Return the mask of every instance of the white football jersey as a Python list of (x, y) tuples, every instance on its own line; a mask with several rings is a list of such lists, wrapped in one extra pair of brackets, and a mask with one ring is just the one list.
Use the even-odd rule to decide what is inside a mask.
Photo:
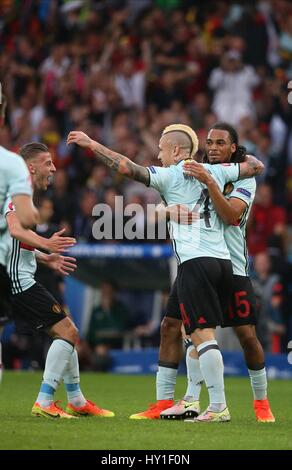
[(5, 149), (4, 147), (0, 146), (0, 215), (3, 214), (3, 207), (9, 192), (11, 197), (20, 194), (32, 195), (31, 178), (27, 167), (23, 159), (18, 155)]
[[(34, 278), (37, 267), (35, 248), (25, 244), (15, 239), (10, 234), (8, 229), (3, 236), (2, 244), (4, 243), (6, 259), (5, 261), (6, 269), (11, 281), (12, 294), (18, 294), (32, 287), (36, 282)], [(15, 210), (13, 206), (10, 198), (8, 198), (4, 208), (6, 216), (10, 212)]]

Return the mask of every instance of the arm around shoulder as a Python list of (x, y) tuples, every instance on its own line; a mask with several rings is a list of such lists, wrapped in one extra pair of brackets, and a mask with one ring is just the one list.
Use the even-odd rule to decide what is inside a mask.
[(247, 155), (246, 160), (245, 162), (239, 164), (240, 172), (239, 179), (251, 178), (252, 177), (257, 176), (263, 173), (265, 167), (263, 163), (255, 157), (251, 155)]

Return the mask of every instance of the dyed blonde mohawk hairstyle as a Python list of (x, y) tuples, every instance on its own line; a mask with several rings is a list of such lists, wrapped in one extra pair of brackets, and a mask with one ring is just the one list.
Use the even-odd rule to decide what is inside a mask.
[(190, 157), (193, 158), (197, 152), (198, 150), (198, 139), (197, 135), (194, 130), (190, 127), (186, 125), (180, 124), (173, 124), (168, 126), (163, 130), (162, 135), (163, 136), (171, 132), (182, 132), (188, 136), (191, 142), (191, 144)]

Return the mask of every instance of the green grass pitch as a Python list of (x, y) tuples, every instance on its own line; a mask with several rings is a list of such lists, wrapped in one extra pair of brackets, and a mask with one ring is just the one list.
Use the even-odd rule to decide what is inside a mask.
[[(0, 449), (63, 449), (144, 450), (159, 450), (232, 449), (292, 449), (292, 408), (291, 404), (292, 388), (292, 381), (271, 381), (269, 385), (269, 393), (271, 405), (276, 418), (276, 423), (257, 423), (254, 417), (249, 379), (226, 379), (226, 393), (232, 417), (231, 423), (185, 423), (180, 421), (168, 422), (159, 420), (147, 421), (136, 421), (127, 419), (130, 414), (144, 410), (149, 402), (154, 401), (155, 391), (155, 376), (130, 376), (103, 374), (81, 374), (81, 382), (83, 393), (90, 399), (105, 408), (113, 410), (117, 416), (113, 418), (84, 418), (73, 420), (57, 420), (31, 417), (30, 410), (39, 388), (41, 374), (28, 372), (13, 372), (5, 371), (0, 390)], [(175, 397), (180, 398), (185, 390), (185, 377), (179, 376)], [(63, 385), (56, 397), (66, 404), (65, 394)], [(202, 409), (207, 405), (207, 396), (204, 390), (201, 401)]]

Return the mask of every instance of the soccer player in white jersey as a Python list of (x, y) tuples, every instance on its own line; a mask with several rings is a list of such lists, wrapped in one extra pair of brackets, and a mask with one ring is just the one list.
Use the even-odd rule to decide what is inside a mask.
[[(233, 296), (230, 308), (221, 327), (233, 327), (242, 347), (251, 382), (254, 400), (254, 409), (257, 421), (262, 422), (274, 422), (275, 418), (272, 413), (267, 396), (267, 379), (264, 361), (264, 352), (256, 334), (257, 312), (255, 295), (248, 274), (248, 261), (245, 234), (247, 220), (256, 191), (256, 183), (254, 178), (242, 180), (232, 184), (228, 184), (223, 195), (216, 183), (201, 165), (193, 167), (192, 163), (186, 163), (185, 168), (188, 173), (207, 185), (209, 195), (218, 214), (225, 223), (224, 237), (231, 256), (234, 278)], [(209, 131), (206, 142), (206, 150), (203, 160), (212, 164), (244, 161), (246, 154), (245, 148), (238, 145), (238, 136), (236, 130), (227, 123), (217, 123)], [(199, 406), (199, 398), (203, 379), (195, 349), (189, 340), (186, 356), (188, 387), (183, 400), (169, 409), (164, 410), (161, 414), (161, 418), (178, 419), (195, 416)], [(172, 325), (166, 332), (175, 342), (180, 334), (180, 320), (178, 307), (173, 306), (170, 310), (173, 314)], [(180, 339), (176, 348), (180, 348)]]
[[(82, 132), (74, 131), (69, 133), (67, 144), (75, 143), (85, 148), (90, 148), (101, 161), (121, 174), (141, 182), (158, 190), (167, 204), (185, 204), (190, 210), (197, 209), (200, 215), (200, 219), (189, 226), (180, 226), (174, 222), (169, 223), (172, 236), (173, 248), (179, 264), (177, 280), (172, 290), (177, 295), (184, 325), (198, 351), (201, 370), (208, 387), (210, 403), (207, 411), (196, 419), (204, 421), (230, 421), (230, 416), (225, 400), (222, 357), (214, 335), (216, 326), (223, 323), (223, 310), (230, 301), (232, 289), (232, 269), (229, 254), (223, 236), (223, 226), (206, 195), (206, 190), (200, 182), (185, 175), (183, 169), (183, 162), (175, 163), (175, 158), (184, 159), (193, 158), (198, 149), (198, 141), (195, 132), (188, 126), (174, 124), (164, 129), (159, 144), (159, 159), (163, 166), (146, 168), (135, 164), (126, 157), (117, 153), (94, 141)], [(238, 165), (205, 165), (223, 191), (226, 181), (237, 181), (239, 177), (252, 177), (261, 169), (258, 161), (253, 159)]]
[[(32, 191), (29, 173), (25, 164), (22, 158), (14, 153), (7, 150), (0, 145), (0, 335), (1, 337), (2, 328), (8, 318), (10, 313), (9, 290), (9, 281), (4, 264), (5, 262), (3, 252), (3, 248), (1, 247), (3, 235), (6, 229), (6, 223), (3, 214), (3, 207), (8, 191), (11, 196), (17, 212), (21, 224), (26, 227), (31, 226), (37, 222), (37, 217), (38, 213), (32, 202)], [(6, 104), (5, 96), (1, 93), (0, 100), (0, 128), (4, 125)], [(2, 373), (1, 343), (0, 344), (0, 381), (1, 383)]]
[[(20, 156), (7, 150), (0, 145), (0, 215), (3, 215), (3, 205), (6, 199), (7, 193), (11, 195), (13, 203), (15, 206), (18, 217), (21, 224), (26, 227), (33, 226), (37, 221), (38, 212), (32, 202), (32, 191), (29, 173), (25, 164)], [(2, 94), (0, 105), (0, 127), (4, 126), (4, 122), (6, 103), (4, 95)]]
[[(7, 199), (5, 213), (9, 231), (7, 235), (8, 239), (7, 268), (11, 281), (13, 318), (20, 331), (23, 326), (35, 331), (45, 331), (53, 340), (47, 354), (43, 379), (38, 396), (32, 408), (32, 415), (48, 418), (68, 418), (86, 416), (97, 416), (112, 417), (114, 413), (100, 408), (85, 398), (81, 392), (78, 357), (75, 345), (78, 340), (78, 331), (72, 320), (68, 317), (60, 304), (42, 285), (35, 281), (34, 277), (36, 269), (36, 249), (42, 249), (60, 252), (75, 244), (75, 239), (70, 237), (61, 237), (63, 230), (57, 232), (48, 240), (21, 226), (12, 203)], [(33, 189), (46, 190), (50, 179), (56, 170), (48, 149), (43, 143), (30, 143), (25, 145), (20, 149), (20, 153), (28, 168), (31, 176)], [(50, 266), (54, 263), (59, 263), (65, 274), (75, 269), (75, 258), (60, 257), (38, 253), (42, 261)], [(66, 412), (54, 402), (54, 394), (57, 388), (64, 380), (68, 399)]]

